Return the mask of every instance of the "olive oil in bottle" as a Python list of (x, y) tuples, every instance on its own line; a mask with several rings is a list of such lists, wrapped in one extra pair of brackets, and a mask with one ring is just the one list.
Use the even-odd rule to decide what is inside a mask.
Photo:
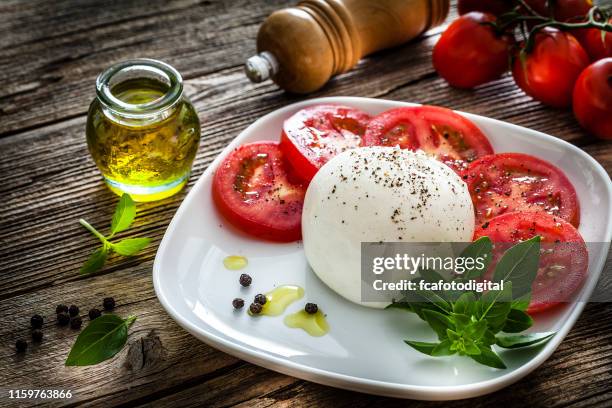
[(187, 182), (200, 139), (200, 123), (195, 109), (183, 94), (182, 81), (179, 73), (167, 64), (152, 60), (134, 60), (115, 65), (100, 75), (97, 81), (97, 97), (90, 106), (86, 131), (89, 150), (110, 189), (118, 194), (129, 193), (135, 201), (151, 201), (165, 198), (178, 192)]

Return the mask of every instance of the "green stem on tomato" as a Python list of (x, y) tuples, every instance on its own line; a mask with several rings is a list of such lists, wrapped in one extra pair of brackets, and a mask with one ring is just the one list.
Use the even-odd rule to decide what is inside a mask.
[[(528, 4), (523, 0), (518, 0), (518, 3), (525, 9), (533, 16), (540, 18), (546, 18), (537, 12)], [(518, 10), (521, 7), (517, 7)]]
[(603, 22), (597, 21), (595, 14), (603, 15), (604, 19), (608, 18), (597, 6), (590, 8), (588, 15), (588, 21), (576, 23), (560, 22), (553, 19), (537, 25), (532, 28), (527, 37), (527, 40), (525, 46), (525, 52), (529, 53), (533, 48), (536, 36), (539, 31), (546, 27), (552, 27), (562, 30), (570, 30), (588, 28), (596, 28), (603, 31), (612, 32), (612, 25), (605, 20)]

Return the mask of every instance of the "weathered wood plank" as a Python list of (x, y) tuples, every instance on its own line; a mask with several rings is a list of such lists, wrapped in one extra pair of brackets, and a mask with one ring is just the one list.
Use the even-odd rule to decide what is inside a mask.
[[(155, 296), (150, 277), (151, 261), (134, 268), (124, 268), (119, 272), (70, 283), (37, 292), (36, 297), (30, 294), (15, 297), (3, 303), (3, 310), (0, 317), (0, 382), (6, 388), (38, 388), (69, 389), (73, 391), (73, 398), (70, 402), (87, 402), (108, 406), (100, 399), (112, 400), (116, 404), (150, 395), (163, 389), (167, 390), (205, 381), (223, 373), (230, 368), (245, 365), (238, 360), (207, 346), (178, 327), (162, 308)], [(56, 326), (54, 309), (57, 303), (74, 304), (80, 307), (84, 322), (88, 322), (87, 311), (92, 307), (99, 307), (104, 296), (115, 296), (117, 303), (116, 313), (122, 316), (134, 315), (138, 317), (130, 330), (129, 346), (110, 362), (93, 367), (64, 367), (64, 361), (77, 334), (75, 330)], [(17, 338), (29, 339), (29, 318), (34, 312), (45, 316), (44, 341), (38, 346), (30, 344), (31, 349), (24, 355), (15, 355), (14, 343)], [(152, 348), (145, 353), (140, 340), (152, 332), (156, 342)], [(62, 405), (63, 401), (54, 401), (54, 405)]]
[(94, 94), (94, 80), (101, 70), (116, 62), (131, 58), (144, 57), (160, 59), (173, 64), (187, 79), (241, 64), (255, 51), (254, 38), (259, 24), (271, 11), (289, 3), (288, 0), (253, 2), (241, 0), (227, 1), (182, 0), (169, 2), (161, 1), (139, 0), (130, 2), (118, 1), (96, 2), (46, 1), (30, 2), (24, 7), (19, 3), (0, 4), (0, 25), (2, 32), (11, 33), (0, 40), (0, 81), (4, 84), (0, 91), (0, 134), (24, 128), (30, 128), (84, 114)]

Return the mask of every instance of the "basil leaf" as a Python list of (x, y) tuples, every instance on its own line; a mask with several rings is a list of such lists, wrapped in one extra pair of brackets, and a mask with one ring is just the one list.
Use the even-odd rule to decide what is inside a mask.
[(481, 276), (487, 269), (492, 257), (492, 242), (487, 236), (483, 236), (466, 247), (459, 256), (459, 258), (470, 258), (475, 259), (481, 257), (484, 259), (482, 268), (474, 267), (464, 272), (462, 277), (465, 279), (473, 279)]
[(503, 290), (497, 291), (488, 291), (480, 298), (481, 318), (485, 318), (490, 328), (494, 332), (500, 331), (505, 323), (508, 314), (511, 308), (512, 288), (513, 287), (512, 282), (508, 281), (509, 282), (504, 282), (504, 286)]
[(475, 294), (471, 292), (464, 293), (457, 299), (453, 305), (453, 312), (459, 314), (470, 316), (475, 314), (475, 309), (477, 305), (477, 302)]
[(540, 254), (540, 243), (541, 239), (538, 235), (528, 240), (518, 243), (506, 251), (496, 266), (493, 278), (493, 282), (505, 281), (503, 283), (512, 282), (513, 300), (531, 292), (531, 286), (536, 276), (539, 264)]
[(393, 302), (384, 308), (387, 309), (400, 309), (412, 312), (414, 312), (414, 311), (411, 306), (411, 303), (402, 301), (396, 301), (398, 302)]
[(515, 309), (511, 309), (508, 314), (507, 319), (505, 323), (501, 330), (507, 333), (516, 333), (521, 332), (529, 328), (533, 325), (533, 320), (530, 315), (523, 311)]
[(437, 282), (441, 280), (443, 281), (447, 281), (447, 279), (441, 275), (441, 274), (434, 270), (428, 269), (419, 269), (419, 274), (421, 278), (427, 282)]
[(126, 343), (128, 334), (128, 328), (136, 318), (133, 316), (124, 320), (113, 314), (106, 314), (90, 322), (88, 326), (79, 334), (65, 362), (65, 366), (82, 366), (95, 365), (112, 357), (118, 353)]
[(474, 355), (478, 355), (482, 354), (480, 347), (479, 347), (472, 341), (466, 341), (464, 344), (465, 353), (470, 356)]
[(419, 318), (426, 321), (426, 319), (423, 314), (424, 309), (425, 310), (438, 310), (438, 309), (433, 303), (425, 302), (412, 302), (414, 303), (410, 303), (411, 310), (415, 313), (416, 313)]
[(495, 335), (492, 331), (488, 330), (486, 330), (484, 334), (480, 340), (481, 343), (486, 346), (489, 346), (496, 343), (496, 339)]
[(446, 330), (446, 331), (448, 339), (452, 342), (460, 341), (462, 337), (458, 333), (453, 330), (449, 329)]
[(469, 315), (453, 313), (450, 315), (452, 318), (456, 328), (458, 331), (462, 331), (473, 323), (472, 316), (473, 315)]
[(502, 335), (498, 334), (496, 337), (496, 344), (501, 347), (511, 349), (520, 348), (529, 346), (537, 344), (543, 344), (552, 338), (556, 333), (554, 332), (550, 332), (546, 333), (537, 333), (518, 335), (514, 334), (508, 335)]
[[(422, 280), (429, 283), (448, 282), (448, 279), (435, 270), (427, 269), (420, 269), (419, 274)], [(440, 298), (448, 302), (452, 302), (459, 298), (464, 292), (449, 290), (442, 291), (430, 291)]]
[(113, 250), (120, 254), (125, 256), (129, 256), (133, 255), (137, 253), (144, 248), (151, 242), (151, 238), (127, 238), (129, 239), (124, 239), (115, 244), (111, 244)]
[(512, 303), (512, 309), (516, 309), (521, 311), (525, 311), (527, 310), (530, 303), (531, 295), (530, 293), (529, 293), (513, 300)]
[(449, 317), (443, 314), (433, 310), (424, 309), (422, 313), (430, 327), (435, 331), (441, 341), (447, 337), (446, 329), (455, 329), (454, 324)]
[(436, 357), (443, 356), (449, 356), (455, 354), (455, 351), (450, 349), (451, 343), (449, 339), (447, 339), (442, 341), (431, 351), (431, 355)]
[(488, 329), (489, 324), (488, 321), (480, 320), (481, 321), (476, 321), (469, 325), (466, 329), (466, 333), (472, 340), (477, 341), (481, 339), (485, 334)]
[(416, 350), (427, 355), (431, 356), (434, 349), (438, 344), (438, 343), (419, 342), (417, 341), (404, 340), (404, 342)]
[(421, 297), (425, 302), (429, 302), (432, 306), (432, 309), (437, 309), (441, 312), (445, 313), (449, 313), (452, 311), (452, 307), (450, 303), (436, 292), (429, 290), (419, 290), (414, 292), (416, 295)]
[(477, 355), (469, 355), (470, 358), (481, 364), (489, 366), (494, 368), (503, 369), (507, 368), (506, 366), (499, 356), (492, 350), (490, 346), (484, 347), (486, 346), (479, 346), (480, 351), (481, 353)]
[(117, 233), (127, 229), (132, 223), (135, 217), (136, 213), (136, 207), (134, 202), (128, 194), (124, 193), (121, 197), (118, 203), (112, 218), (111, 225), (111, 237)]
[(87, 274), (92, 273), (102, 268), (107, 258), (108, 254), (108, 250), (106, 245), (103, 246), (94, 251), (83, 265), (80, 270), (80, 274)]

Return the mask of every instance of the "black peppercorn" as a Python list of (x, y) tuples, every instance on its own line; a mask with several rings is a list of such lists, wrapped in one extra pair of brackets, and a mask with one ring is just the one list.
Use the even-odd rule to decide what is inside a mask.
[(79, 313), (79, 308), (75, 305), (71, 305), (68, 311), (70, 316), (73, 317), (77, 316)]
[(76, 316), (70, 320), (70, 327), (73, 329), (78, 329), (80, 328), (82, 324), (82, 320), (80, 316)]
[(264, 305), (266, 303), (267, 299), (265, 295), (263, 294), (257, 294), (254, 299), (254, 302), (260, 304), (260, 305)]
[(35, 329), (39, 329), (42, 328), (44, 320), (43, 321), (43, 317), (37, 314), (35, 314), (30, 318), (31, 327)]
[(309, 314), (313, 314), (317, 313), (318, 309), (318, 308), (317, 304), (313, 303), (306, 303), (304, 310)]
[(36, 329), (32, 331), (32, 338), (34, 342), (41, 342), (43, 338), (43, 333), (40, 329)]
[(239, 280), (240, 284), (244, 287), (246, 287), (250, 286), (252, 282), (252, 278), (247, 274), (241, 274)]
[(235, 298), (232, 302), (233, 307), (236, 309), (241, 309), (244, 305), (244, 300), (240, 298)]
[(16, 350), (18, 353), (22, 353), (26, 351), (28, 345), (26, 341), (22, 339), (20, 339), (16, 341)]
[(56, 314), (64, 313), (68, 313), (68, 309), (69, 310), (67, 306), (63, 304), (58, 304), (56, 308)]
[(252, 314), (257, 314), (261, 313), (262, 309), (262, 305), (258, 303), (251, 303), (249, 309)]
[(100, 310), (96, 308), (92, 308), (88, 313), (90, 321), (91, 320), (93, 320), (101, 316), (101, 314)]
[(70, 318), (68, 314), (62, 312), (57, 315), (57, 321), (60, 326), (65, 326), (69, 324), (70, 320)]
[(104, 310), (108, 311), (112, 311), (115, 307), (115, 301), (113, 297), (107, 297), (103, 299), (103, 306)]

